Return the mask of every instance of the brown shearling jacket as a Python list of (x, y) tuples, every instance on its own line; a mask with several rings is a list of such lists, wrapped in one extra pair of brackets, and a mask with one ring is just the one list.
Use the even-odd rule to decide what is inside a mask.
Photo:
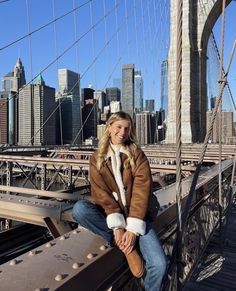
[[(107, 217), (108, 227), (112, 228), (117, 227), (123, 227), (129, 230), (134, 231), (140, 234), (144, 234), (146, 225), (144, 221), (147, 213), (148, 204), (152, 188), (152, 178), (149, 163), (144, 153), (141, 149), (137, 149), (135, 153), (135, 165), (133, 171), (131, 168), (125, 169), (123, 165), (127, 155), (125, 154), (125, 150), (120, 152), (121, 162), (121, 169), (120, 169), (124, 187), (126, 199), (126, 207), (122, 204), (120, 191), (115, 179), (113, 172), (110, 158), (109, 157), (99, 171), (96, 166), (98, 153), (96, 151), (92, 156), (90, 160), (90, 175), (91, 191), (93, 202), (101, 206), (105, 210)], [(122, 218), (123, 222), (117, 221), (117, 218)]]

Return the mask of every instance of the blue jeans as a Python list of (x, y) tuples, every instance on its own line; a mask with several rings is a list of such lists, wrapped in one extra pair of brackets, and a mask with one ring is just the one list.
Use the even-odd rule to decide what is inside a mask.
[[(167, 261), (166, 257), (159, 240), (150, 222), (146, 222), (146, 234), (138, 237), (139, 248), (145, 261), (146, 265), (146, 274), (144, 279), (145, 291), (156, 291), (160, 290), (161, 286), (162, 280), (166, 271)], [(77, 222), (82, 226), (88, 229), (94, 233), (101, 236), (106, 240), (107, 240), (110, 246), (113, 246), (114, 242), (113, 231), (108, 228), (106, 221), (106, 216), (102, 208), (94, 204), (87, 200), (80, 200), (74, 205), (72, 213), (73, 219)]]

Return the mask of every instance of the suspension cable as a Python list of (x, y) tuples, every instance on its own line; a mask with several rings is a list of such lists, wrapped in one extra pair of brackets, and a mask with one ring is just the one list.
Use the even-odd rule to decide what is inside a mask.
[[(92, 39), (93, 54), (93, 58), (95, 58), (95, 47), (94, 34), (93, 19), (92, 5), (91, 1), (89, 7), (91, 8), (89, 9), (90, 13), (90, 25), (92, 29), (91, 33)], [(94, 65), (94, 81), (95, 85), (94, 83), (95, 88), (97, 87), (97, 83), (96, 68), (96, 62)]]
[(29, 47), (30, 63), (30, 74), (32, 80), (33, 77), (33, 70), (32, 55), (32, 49), (31, 34), (29, 34), (31, 29), (31, 26), (29, 12), (29, 7), (28, 0), (26, 0), (26, 5), (27, 21), (28, 30), (29, 40), (28, 38), (29, 42)]
[(181, 178), (182, 174), (181, 161), (181, 110), (182, 78), (182, 16), (183, 4), (182, 0), (177, 0), (177, 31), (176, 46), (177, 50), (176, 57), (176, 191), (177, 213), (177, 254), (176, 252), (177, 258), (177, 284), (180, 289), (181, 284), (180, 281), (181, 273), (182, 249), (182, 222), (181, 218), (182, 214), (181, 204), (182, 200), (182, 183)]
[(43, 29), (52, 24), (52, 23), (64, 18), (65, 17), (77, 10), (88, 4), (90, 2), (94, 0), (89, 0), (70, 11), (69, 11), (61, 16), (52, 21), (51, 21), (40, 27), (32, 31), (29, 31), (28, 33), (12, 42), (0, 48), (0, 52), (1, 51), (17, 43), (22, 40), (39, 31)]
[[(77, 11), (74, 11), (74, 29), (75, 41), (78, 37), (77, 28), (77, 14), (76, 16)], [(80, 101), (79, 108), (79, 112), (80, 116), (79, 117), (79, 127), (81, 126), (82, 122), (82, 114), (81, 99), (80, 92), (79, 92), (79, 96), (76, 98), (79, 98), (79, 103)], [(76, 46), (76, 57), (77, 71), (79, 74), (80, 69), (79, 62), (79, 58), (78, 43)], [(78, 79), (77, 81), (79, 86), (79, 90), (80, 90), (80, 76), (78, 73)], [(76, 7), (75, 2), (75, 0), (73, 0), (73, 7)], [(81, 140), (83, 140), (83, 131), (81, 134)], [(72, 135), (73, 137), (73, 134)]]
[[(61, 58), (69, 51), (78, 43), (85, 37), (88, 35), (91, 30), (97, 26), (103, 21), (105, 16), (104, 16), (98, 20), (94, 25), (85, 32), (78, 38), (69, 46), (60, 54), (52, 61), (45, 67), (41, 70), (41, 73), (45, 72), (47, 69), (51, 67), (54, 63)], [(19, 94), (17, 93), (13, 95), (8, 99), (0, 105), (0, 108), (6, 103), (13, 98), (19, 98), (19, 96), (17, 97), (15, 96)], [(30, 80), (25, 86), (29, 85), (30, 84), (37, 78), (38, 74)], [(110, 10), (109, 10), (106, 16), (106, 17), (112, 13), (115, 9), (115, 7), (114, 7)], [(19, 91), (19, 92), (24, 89), (22, 88), (20, 88)], [(77, 84), (76, 82), (75, 87)]]
[[(80, 80), (82, 79), (94, 64), (98, 59), (105, 49), (108, 46), (112, 39), (114, 39), (117, 33), (117, 31), (114, 32), (114, 33), (108, 41), (99, 52), (97, 55), (88, 66), (85, 70), (81, 76)], [(58, 106), (56, 106), (56, 107), (53, 111), (48, 117), (45, 121), (40, 128), (31, 139), (32, 140), (38, 133), (41, 129), (48, 121), (51, 118), (58, 108)], [(85, 123), (86, 123), (87, 119), (86, 120), (82, 125), (72, 144), (74, 144), (76, 139), (77, 139), (83, 128)], [(78, 81), (72, 86), (71, 91), (68, 92), (68, 95), (73, 93), (73, 90), (78, 83)], [(125, 25), (125, 21), (123, 21), (123, 22), (118, 29), (119, 31)], [(28, 145), (29, 145), (31, 141), (29, 141)], [(109, 80), (110, 82), (110, 78), (109, 76)], [(62, 102), (64, 101), (63, 99)], [(92, 108), (91, 111), (93, 110)], [(89, 115), (90, 116), (91, 112)], [(117, 64), (118, 66), (118, 63)]]
[[(219, 117), (218, 115), (219, 121), (219, 132), (218, 130), (219, 136), (219, 175), (218, 173), (219, 181), (218, 189), (219, 193), (219, 197), (220, 217), (220, 227), (221, 229), (222, 219), (222, 100), (220, 100), (218, 114), (219, 112)], [(220, 63), (219, 82), (220, 84), (222, 81), (223, 66), (224, 46), (224, 38), (225, 18), (225, 0), (223, 0), (222, 5), (222, 14), (221, 33), (221, 44)]]
[[(59, 119), (60, 135), (61, 145), (63, 145), (63, 130), (62, 119), (61, 104), (61, 100), (60, 96), (58, 96), (59, 112)], [(57, 39), (57, 37), (56, 22), (54, 21), (53, 24), (54, 38), (55, 55), (57, 58), (58, 54)], [(55, 4), (54, 0), (52, 0), (52, 5), (53, 21), (56, 17), (55, 16)], [(56, 62), (57, 76), (57, 84), (59, 85), (58, 71), (59, 67), (59, 63), (58, 58)]]

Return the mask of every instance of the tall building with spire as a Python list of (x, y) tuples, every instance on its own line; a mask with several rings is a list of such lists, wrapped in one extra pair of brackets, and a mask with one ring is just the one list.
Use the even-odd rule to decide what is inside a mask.
[(56, 139), (55, 138), (56, 131), (55, 126), (55, 114), (52, 113), (55, 109), (55, 89), (50, 87), (46, 85), (41, 74), (39, 74), (34, 84), (27, 85), (20, 90), (19, 97), (19, 145), (51, 145), (55, 144)]
[(130, 114), (131, 117), (135, 116), (134, 115), (134, 65), (132, 64), (127, 64), (122, 66), (122, 98), (121, 100), (122, 110)]
[(18, 58), (15, 66), (14, 67), (14, 71), (10, 72), (2, 78), (2, 85), (1, 100), (5, 99), (7, 112), (6, 116), (6, 120), (1, 122), (2, 126), (7, 127), (4, 129), (7, 134), (7, 139), (6, 143), (12, 145), (17, 144), (18, 140), (18, 117), (19, 91), (26, 83), (24, 68), (22, 62), (20, 58)]

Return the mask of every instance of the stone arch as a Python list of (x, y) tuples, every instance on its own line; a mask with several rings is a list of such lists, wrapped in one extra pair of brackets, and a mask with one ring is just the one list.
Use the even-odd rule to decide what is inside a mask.
[[(184, 143), (203, 142), (206, 131), (207, 92), (206, 75), (207, 46), (211, 31), (222, 11), (222, 0), (183, 0), (183, 20), (182, 43), (182, 140)], [(171, 17), (170, 38), (170, 46), (168, 58), (168, 113), (167, 126), (166, 143), (175, 143), (175, 133), (176, 129), (175, 122), (176, 111), (175, 96), (176, 72), (176, 41), (177, 13), (176, 0), (170, 0), (170, 13)], [(232, 0), (226, 0), (227, 6)]]

